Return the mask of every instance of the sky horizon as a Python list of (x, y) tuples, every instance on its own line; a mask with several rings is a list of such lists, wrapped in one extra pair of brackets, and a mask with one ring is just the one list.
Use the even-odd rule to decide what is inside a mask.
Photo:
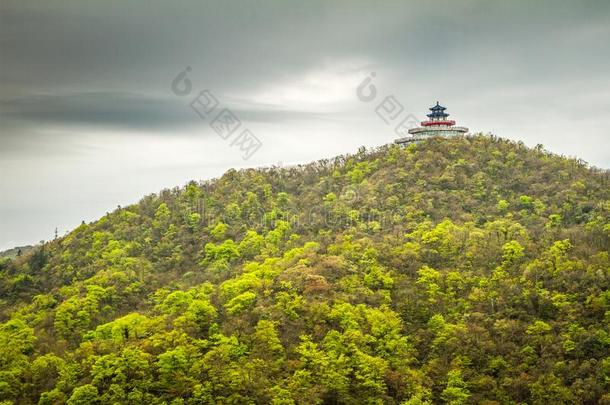
[(218, 177), (228, 169), (303, 163), (390, 143), (399, 136), (400, 125), (422, 120), (437, 100), (446, 107), (450, 117), (473, 133), (482, 132), (525, 143), (530, 148), (540, 143), (551, 152), (585, 160), (593, 166), (610, 169), (610, 153), (605, 120), (610, 109), (610, 2), (600, 1), (489, 2), (473, 0), (426, 2), (313, 1), (308, 3), (263, 1), (182, 1), (171, 4), (155, 0), (94, 3), (66, 0), (47, 3), (8, 0), (0, 3), (0, 235), (0, 250), (52, 239), (56, 227), (61, 236), (84, 220), (89, 223), (120, 206), (135, 203), (146, 195), (194, 181)]

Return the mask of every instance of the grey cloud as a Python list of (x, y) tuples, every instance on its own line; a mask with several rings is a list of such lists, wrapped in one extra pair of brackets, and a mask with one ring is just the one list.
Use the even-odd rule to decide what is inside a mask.
[[(29, 218), (22, 206), (27, 198), (36, 199), (36, 168), (55, 169), (57, 176), (46, 179), (51, 186), (68, 180), (76, 192), (88, 184), (83, 172), (105, 179), (107, 166), (120, 167), (123, 178), (112, 178), (111, 186), (128, 191), (140, 183), (151, 185), (147, 192), (171, 185), (175, 177), (162, 184), (157, 178), (173, 164), (181, 163), (185, 154), (195, 153), (202, 170), (189, 172), (201, 179), (210, 176), (209, 161), (214, 160), (217, 173), (222, 172), (222, 154), (231, 151), (188, 106), (189, 99), (172, 95), (169, 82), (188, 64), (194, 91), (209, 89), (262, 139), (276, 139), (265, 144), (265, 154), (274, 164), (332, 152), (327, 146), (301, 141), (320, 132), (335, 141), (333, 153), (345, 152), (357, 142), (369, 145), (392, 141), (395, 133), (376, 116), (373, 103), (362, 104), (357, 99), (296, 106), (282, 100), (264, 105), (256, 95), (299, 82), (312, 72), (350, 73), (349, 68), (364, 74), (375, 71), (380, 97), (395, 94), (408, 112), (420, 117), (435, 99), (446, 103), (453, 118), (477, 131), (497, 130), (497, 135), (526, 141), (530, 146), (541, 142), (557, 152), (581, 157), (603, 167), (610, 167), (610, 151), (599, 146), (607, 137), (605, 117), (610, 109), (610, 40), (610, 2), (605, 0), (562, 1), (544, 0), (487, 1), (483, 0), (431, 1), (278, 1), (186, 0), (170, 2), (160, 0), (85, 2), (78, 0), (4, 0), (0, 2), (0, 186), (21, 198), (0, 199), (0, 216)], [(14, 243), (27, 243), (48, 237), (17, 221), (1, 228), (0, 249)], [(103, 190), (89, 187), (85, 199), (97, 209), (87, 213), (88, 220), (114, 206), (100, 207)], [(51, 215), (41, 215), (35, 223), (52, 230), (57, 224)], [(62, 223), (79, 223), (85, 213), (76, 207)], [(151, 150), (164, 151), (167, 147), (174, 154), (149, 156)], [(47, 192), (48, 201), (62, 201), (60, 196)], [(146, 161), (146, 169), (138, 169), (136, 164)]]
[(162, 130), (166, 128), (191, 124), (195, 121), (185, 105), (177, 100), (166, 98), (156, 98), (127, 93), (105, 92), (86, 93), (35, 95), (4, 100), (0, 102), (3, 114), (6, 118), (43, 125), (50, 124), (105, 126), (112, 126), (128, 128), (141, 128), (151, 130), (157, 129)]
[(89, 93), (35, 95), (0, 101), (0, 110), (5, 120), (12, 120), (15, 128), (34, 125), (54, 125), (98, 127), (103, 128), (122, 128), (142, 130), (149, 132), (164, 132), (170, 129), (178, 129), (182, 127), (207, 125), (222, 108), (229, 108), (241, 121), (265, 123), (296, 120), (319, 119), (328, 118), (332, 113), (325, 113), (293, 110), (257, 104), (231, 101), (223, 102), (205, 119), (200, 118), (188, 105), (194, 97), (153, 97), (129, 93), (109, 92), (93, 92)]

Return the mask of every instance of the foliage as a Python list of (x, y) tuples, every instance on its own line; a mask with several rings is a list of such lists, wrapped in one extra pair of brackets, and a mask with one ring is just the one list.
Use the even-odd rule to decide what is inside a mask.
[(296, 167), (230, 171), (218, 179), (163, 191), (73, 230), (70, 234), (0, 263), (0, 402), (29, 404), (195, 404), (220, 403), (329, 404), (602, 403), (609, 400), (610, 382), (610, 174), (576, 161), (492, 137), (478, 136), (452, 139), (433, 139), (404, 149), (393, 145)]

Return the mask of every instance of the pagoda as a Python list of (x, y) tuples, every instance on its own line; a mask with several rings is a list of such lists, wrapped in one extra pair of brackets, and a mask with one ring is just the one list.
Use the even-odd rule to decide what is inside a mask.
[(430, 119), (427, 121), (421, 122), (421, 126), (409, 129), (408, 132), (411, 136), (407, 136), (402, 138), (396, 139), (394, 143), (403, 144), (421, 141), (428, 138), (435, 137), (443, 137), (448, 138), (464, 134), (468, 132), (468, 128), (455, 126), (455, 121), (448, 119), (449, 115), (445, 112), (446, 108), (440, 105), (438, 101), (437, 101), (436, 105), (430, 108), (431, 113), (426, 116)]

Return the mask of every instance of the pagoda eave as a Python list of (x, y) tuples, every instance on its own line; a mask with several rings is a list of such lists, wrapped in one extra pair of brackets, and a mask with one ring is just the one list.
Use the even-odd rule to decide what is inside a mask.
[(451, 120), (444, 120), (434, 121), (430, 120), (432, 121), (425, 121), (421, 122), (421, 125), (424, 127), (439, 125), (451, 126), (455, 125), (455, 121)]
[(413, 128), (408, 131), (411, 135), (436, 131), (445, 131), (459, 133), (464, 133), (468, 132), (468, 128), (464, 127), (460, 127), (452, 126), (451, 127), (438, 125), (439, 126), (430, 126)]

